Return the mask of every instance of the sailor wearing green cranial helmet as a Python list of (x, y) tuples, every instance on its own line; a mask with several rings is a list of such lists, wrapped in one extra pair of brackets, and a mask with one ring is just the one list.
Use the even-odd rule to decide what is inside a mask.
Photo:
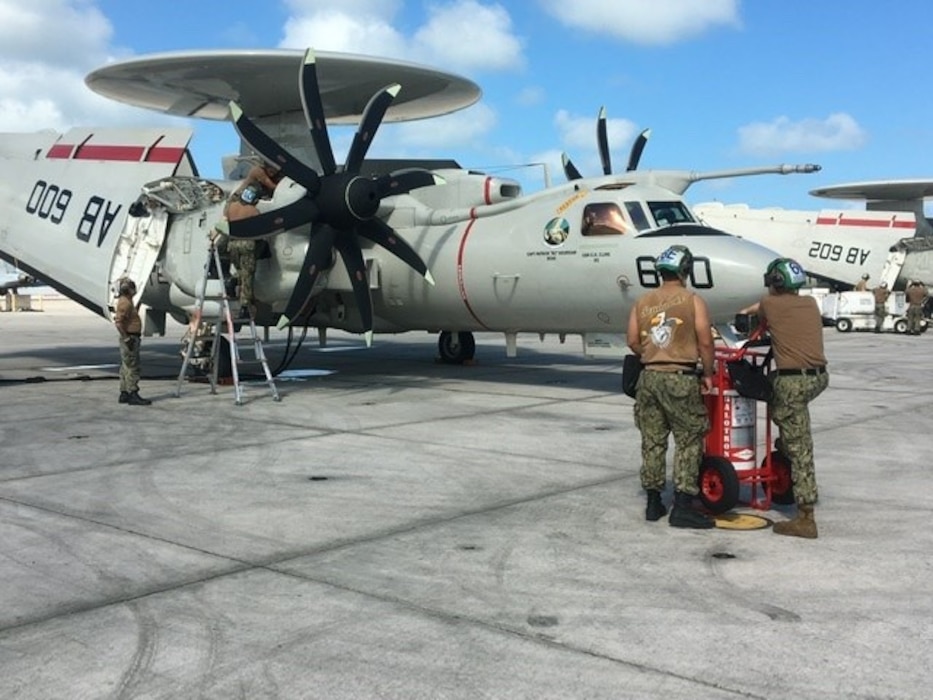
[(828, 387), (829, 377), (823, 343), (823, 329), (820, 309), (814, 297), (800, 295), (799, 290), (806, 280), (806, 273), (800, 264), (789, 258), (777, 258), (768, 265), (763, 277), (768, 292), (759, 302), (741, 311), (748, 313), (758, 313), (770, 336), (775, 365), (772, 373), (773, 396), (769, 403), (771, 418), (780, 431), (780, 450), (790, 460), (794, 495), (797, 505), (797, 516), (788, 521), (775, 523), (773, 533), (811, 539), (818, 537), (814, 508), (818, 498), (809, 410), (808, 405)]
[(806, 274), (801, 265), (794, 260), (789, 258), (777, 258), (770, 263), (765, 272), (765, 286), (779, 289), (796, 290), (803, 286), (806, 282)]
[(703, 440), (709, 428), (709, 418), (701, 392), (711, 391), (714, 365), (713, 342), (708, 308), (704, 300), (686, 288), (686, 280), (692, 268), (693, 258), (691, 251), (683, 245), (674, 245), (663, 251), (654, 261), (660, 284), (637, 299), (631, 310), (627, 330), (627, 343), (632, 352), (639, 357), (644, 367), (636, 386), (635, 423), (641, 434), (641, 458), (640, 479), (647, 496), (645, 519), (656, 522), (668, 512), (660, 496), (665, 489), (668, 442), (672, 434), (674, 442), (674, 498), (668, 521), (671, 526), (685, 528), (712, 528), (715, 523), (695, 506), (695, 498), (699, 492), (698, 477), (703, 451)]
[(655, 264), (656, 271), (662, 271), (673, 272), (679, 277), (684, 278), (689, 274), (692, 267), (693, 259), (692, 253), (686, 246), (680, 245), (673, 245), (662, 252), (657, 258)]

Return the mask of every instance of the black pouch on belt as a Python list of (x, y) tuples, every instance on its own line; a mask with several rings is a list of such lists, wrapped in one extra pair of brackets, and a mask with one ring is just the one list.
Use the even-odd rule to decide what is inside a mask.
[(623, 360), (622, 377), (622, 387), (623, 393), (632, 398), (636, 398), (636, 390), (639, 377), (643, 368), (643, 364), (639, 356), (633, 354), (625, 355)]
[(751, 398), (762, 401), (770, 401), (773, 396), (773, 389), (771, 383), (764, 372), (764, 365), (756, 366), (746, 359), (726, 362), (727, 368), (734, 388), (740, 396)]

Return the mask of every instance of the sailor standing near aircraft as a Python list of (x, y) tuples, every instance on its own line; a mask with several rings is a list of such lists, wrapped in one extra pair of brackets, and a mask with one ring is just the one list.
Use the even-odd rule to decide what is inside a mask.
[(854, 287), (854, 291), (863, 292), (868, 291), (868, 281), (870, 276), (867, 272), (861, 276), (860, 280), (856, 283)]
[[(256, 204), (261, 199), (272, 195), (282, 175), (278, 169), (271, 165), (263, 163), (252, 166), (246, 177), (230, 197), (225, 208), (224, 216), (228, 222), (246, 219), (260, 214)], [(257, 241), (248, 239), (231, 239), (225, 244), (231, 261), (236, 268), (239, 285), (239, 299), (241, 307), (241, 317), (251, 316), (255, 314), (253, 291), (253, 283), (256, 266)]]
[(636, 389), (635, 422), (641, 433), (641, 484), (647, 493), (646, 520), (657, 521), (667, 512), (660, 497), (665, 484), (668, 437), (673, 432), (675, 447), (673, 479), (675, 491), (669, 522), (670, 526), (688, 528), (712, 528), (715, 522), (693, 507), (694, 498), (699, 492), (698, 477), (702, 456), (704, 438), (709, 428), (709, 416), (700, 391), (711, 392), (714, 363), (713, 341), (708, 308), (704, 300), (686, 288), (686, 279), (692, 267), (693, 259), (690, 250), (684, 246), (675, 245), (665, 250), (656, 260), (655, 267), (662, 285), (638, 299), (630, 314), (627, 332), (627, 345), (645, 364)]
[(909, 305), (907, 311), (907, 316), (908, 326), (907, 333), (913, 335), (919, 335), (921, 332), (921, 323), (923, 315), (923, 307), (928, 297), (928, 293), (925, 285), (921, 281), (918, 280), (909, 282), (906, 290), (906, 299)]
[(150, 405), (152, 401), (139, 396), (138, 385), (140, 373), (140, 351), (142, 322), (133, 300), (137, 290), (135, 283), (130, 278), (123, 278), (119, 281), (118, 298), (114, 314), (114, 323), (119, 333), (119, 343), (121, 360), (120, 375), (120, 393), (119, 402), (131, 405)]
[(776, 369), (772, 374), (773, 397), (770, 403), (771, 418), (780, 430), (780, 448), (790, 459), (794, 494), (798, 509), (797, 517), (789, 521), (775, 524), (772, 530), (777, 534), (809, 538), (817, 538), (817, 528), (814, 516), (814, 506), (818, 498), (813, 455), (813, 444), (808, 404), (827, 388), (829, 381), (823, 344), (823, 325), (819, 307), (812, 296), (799, 296), (798, 291), (806, 281), (806, 273), (795, 260), (779, 257), (770, 263), (765, 272), (765, 283), (770, 291), (756, 304), (741, 311), (748, 313), (758, 313), (770, 334)]
[(885, 305), (890, 293), (886, 282), (883, 282), (873, 290), (874, 300), (875, 333), (882, 332), (884, 320), (886, 315), (886, 310)]

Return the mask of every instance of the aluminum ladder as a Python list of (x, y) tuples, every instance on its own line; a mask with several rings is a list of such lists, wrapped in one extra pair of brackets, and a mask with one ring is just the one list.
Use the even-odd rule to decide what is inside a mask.
[[(226, 292), (227, 281), (224, 277), (219, 250), (212, 242), (204, 265), (202, 278), (197, 288), (193, 327), (189, 327), (187, 343), (175, 393), (180, 398), (182, 385), (200, 342), (202, 349), (207, 335), (212, 335), (210, 350), (210, 370), (208, 374), (212, 394), (216, 394), (217, 390), (221, 342), (221, 338), (225, 338), (229, 344), (231, 376), (235, 391), (235, 405), (243, 405), (244, 392), (239, 369), (240, 364), (249, 361), (242, 358), (238, 338), (238, 331), (245, 327), (250, 331), (248, 345), (253, 353), (253, 361), (261, 364), (266, 381), (274, 401), (279, 402), (281, 397), (275, 384), (259, 334), (252, 316), (234, 321), (231, 309), (231, 302)], [(204, 304), (209, 300), (220, 304), (220, 318), (211, 323), (204, 320)], [(219, 293), (209, 294), (208, 290), (211, 280), (220, 286)], [(204, 334), (207, 325), (213, 325), (213, 334)], [(212, 269), (216, 271), (216, 278), (211, 276)]]

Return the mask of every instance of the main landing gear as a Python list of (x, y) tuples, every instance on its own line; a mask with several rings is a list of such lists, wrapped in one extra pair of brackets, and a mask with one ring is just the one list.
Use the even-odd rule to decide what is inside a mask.
[(462, 364), (473, 359), (475, 352), (475, 340), (473, 334), (469, 332), (458, 332), (442, 331), (438, 339), (438, 349), (440, 361), (446, 364)]

